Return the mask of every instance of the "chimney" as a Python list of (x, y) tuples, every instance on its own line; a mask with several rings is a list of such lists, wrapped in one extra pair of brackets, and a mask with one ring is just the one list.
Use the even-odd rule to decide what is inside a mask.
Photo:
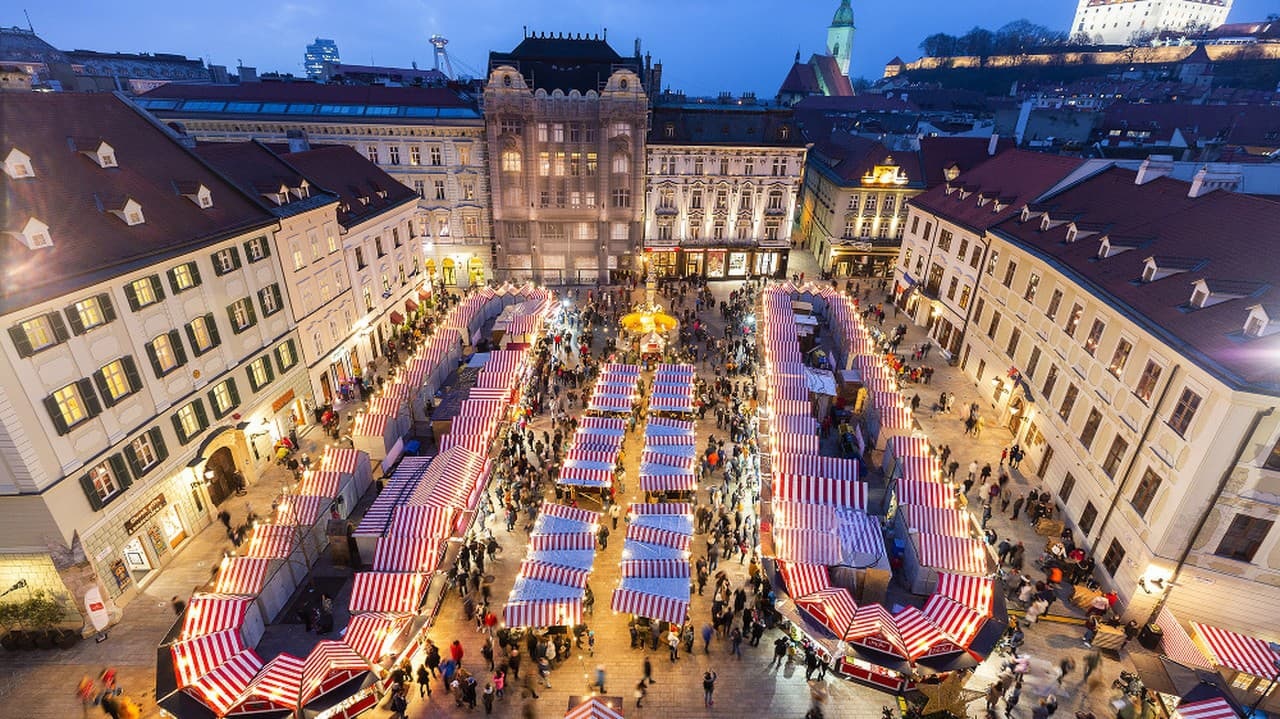
[(1222, 190), (1232, 192), (1238, 191), (1242, 181), (1242, 173), (1238, 170), (1211, 170), (1209, 166), (1205, 165), (1195, 174), (1188, 193), (1189, 198), (1197, 198), (1216, 190)]
[(297, 153), (309, 151), (311, 149), (305, 131), (294, 129), (287, 131), (286, 136), (289, 150), (289, 153)]
[(1145, 159), (1140, 166), (1135, 177), (1135, 185), (1143, 185), (1160, 177), (1171, 174), (1174, 169), (1174, 163), (1172, 155), (1154, 154)]
[(993, 132), (989, 139), (987, 150), (988, 156), (994, 156), (997, 152), (997, 148), (999, 143), (1000, 137), (998, 133)]

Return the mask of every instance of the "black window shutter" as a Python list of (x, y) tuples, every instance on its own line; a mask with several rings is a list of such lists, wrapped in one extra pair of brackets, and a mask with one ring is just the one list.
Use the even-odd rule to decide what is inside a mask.
[(256, 240), (252, 239), (244, 242), (243, 245), (245, 249), (245, 254), (247, 259), (251, 262), (257, 261), (254, 258), (253, 246)]
[(63, 321), (61, 314), (57, 312), (52, 312), (47, 315), (58, 343), (65, 342), (70, 336), (66, 326)]
[(266, 360), (263, 364), (266, 371), (267, 383), (269, 383), (274, 380), (275, 374), (274, 369), (272, 363)]
[(128, 304), (133, 311), (138, 311), (141, 307), (135, 288), (132, 283), (124, 285), (124, 291)]
[(84, 334), (86, 330), (81, 319), (80, 315), (74, 303), (66, 307), (65, 314), (73, 334), (78, 336)]
[(26, 332), (21, 325), (16, 325), (9, 328), (9, 333), (16, 350), (20, 357), (29, 357), (34, 354), (34, 350), (29, 339)]
[(186, 435), (181, 419), (176, 412), (175, 414), (171, 416), (171, 420), (174, 426), (176, 434), (179, 440), (180, 444), (188, 444), (192, 438)]
[(228, 378), (226, 381), (229, 394), (231, 398), (232, 407), (238, 407), (240, 403), (240, 396), (235, 382), (233, 378)]
[(123, 447), (123, 452), (125, 459), (134, 475), (140, 477), (142, 476), (142, 471), (141, 462), (131, 442)]
[(221, 341), (218, 329), (212, 313), (207, 313), (205, 316), (207, 327), (212, 343), (212, 347), (215, 347), (219, 345)]
[(94, 487), (93, 482), (89, 474), (87, 473), (80, 478), (80, 482), (85, 495), (93, 511), (99, 511), (105, 506)]
[(77, 382), (78, 389), (86, 405), (88, 416), (91, 418), (99, 415), (102, 411), (102, 406), (94, 389), (94, 382), (89, 379), (82, 379)]
[(270, 289), (274, 299), (274, 307), (276, 308), (273, 312), (277, 312), (283, 309), (282, 295), (280, 287), (278, 283), (271, 285)]
[(246, 373), (251, 389), (255, 392), (261, 389), (261, 385), (256, 382), (252, 367), (252, 365), (246, 367)]
[(177, 282), (176, 269), (171, 269), (166, 272), (172, 292), (176, 295), (182, 290)]
[(227, 312), (234, 334), (238, 334), (242, 332), (242, 328), (238, 326), (235, 313), (235, 304), (227, 306)]
[(131, 355), (121, 358), (124, 372), (129, 383), (132, 392), (136, 392), (142, 389), (143, 385), (136, 363), (133, 357)]
[(116, 402), (111, 395), (105, 376), (101, 369), (93, 373), (92, 378), (102, 398), (102, 402), (108, 407), (114, 406)]
[(262, 256), (266, 258), (271, 256), (271, 246), (266, 236), (261, 236), (258, 240), (262, 252)]
[(193, 329), (192, 323), (187, 323), (184, 327), (186, 334), (194, 355), (199, 356), (202, 352)]
[(247, 297), (244, 300), (248, 318), (247, 328), (256, 325), (257, 321), (256, 313), (251, 298)]
[(220, 250), (210, 255), (212, 264), (216, 275), (221, 276), (224, 272), (222, 264), (219, 260)]
[(216, 400), (215, 392), (211, 390), (205, 394), (209, 401), (211, 411), (215, 419), (220, 419), (224, 414), (220, 409)]
[(164, 461), (168, 456), (168, 452), (166, 447), (161, 429), (157, 426), (150, 429), (148, 433), (156, 458), (158, 464)]
[(51, 395), (44, 398), (43, 402), (49, 414), (55, 429), (59, 435), (64, 435), (68, 433), (69, 428), (55, 398)]
[(157, 378), (161, 378), (166, 374), (160, 363), (154, 347), (154, 341), (146, 344), (145, 349), (149, 360), (150, 360), (154, 373)]
[(193, 286), (199, 286), (201, 283), (200, 273), (196, 262), (193, 261), (189, 263), (191, 276), (193, 281)]
[(121, 491), (127, 489), (132, 483), (132, 476), (126, 463), (120, 454), (113, 454), (108, 459)]
[(170, 344), (176, 359), (179, 366), (185, 365), (187, 361), (187, 356), (181, 340), (178, 330), (171, 330), (169, 333)]
[(158, 275), (153, 275), (148, 278), (152, 285), (155, 296), (157, 301), (165, 299), (165, 295), (163, 284)]
[(113, 322), (117, 317), (110, 295), (105, 293), (97, 295), (103, 318), (105, 323)]
[(202, 429), (207, 428), (209, 424), (208, 416), (202, 402), (197, 399), (193, 401), (193, 406), (199, 421), (199, 423)]
[(233, 269), (240, 269), (242, 266), (242, 262), (239, 253), (238, 248), (234, 246), (228, 248), (231, 255), (233, 267)]

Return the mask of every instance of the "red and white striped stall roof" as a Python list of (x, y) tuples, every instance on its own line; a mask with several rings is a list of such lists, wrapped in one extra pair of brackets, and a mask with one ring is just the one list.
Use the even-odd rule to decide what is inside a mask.
[(863, 382), (867, 389), (872, 392), (896, 392), (898, 388), (896, 382), (892, 379), (888, 377), (878, 376), (863, 376)]
[(557, 484), (602, 488), (612, 486), (614, 471), (609, 469), (596, 469), (578, 466), (566, 466), (561, 470), (557, 479)]
[(647, 492), (689, 492), (697, 489), (697, 480), (695, 475), (691, 473), (681, 473), (677, 474), (646, 472), (642, 472), (639, 476), (639, 482), (641, 490)]
[(489, 447), (489, 439), (482, 436), (452, 432), (448, 432), (440, 441), (438, 449), (442, 452), (455, 448), (463, 448), (475, 453), (480, 454), (487, 452)]
[(624, 560), (621, 564), (621, 573), (623, 577), (650, 578), (689, 578), (691, 574), (691, 568), (688, 561), (669, 559), (643, 559), (641, 560)]
[(649, 409), (656, 412), (675, 412), (688, 413), (693, 412), (695, 408), (692, 397), (675, 397), (664, 395), (652, 395), (649, 400)]
[(840, 563), (842, 554), (839, 538), (834, 533), (814, 530), (785, 527), (773, 527), (772, 534), (777, 559), (785, 561), (828, 566)]
[(519, 571), (519, 576), (530, 579), (579, 588), (584, 588), (589, 578), (589, 572), (585, 570), (570, 568), (533, 560), (524, 560), (521, 565)]
[(295, 494), (301, 496), (309, 496), (336, 497), (341, 486), (341, 474), (337, 472), (325, 471), (307, 471), (295, 490)]
[(317, 521), (334, 500), (330, 497), (307, 495), (309, 496), (292, 496), (288, 497), (280, 503), (276, 522), (281, 525), (287, 525), (297, 527), (310, 527)]
[(601, 417), (588, 416), (580, 419), (579, 426), (579, 432), (585, 429), (602, 429), (620, 433), (625, 433), (627, 426), (627, 420), (619, 418)]
[(187, 604), (180, 636), (180, 640), (188, 640), (204, 635), (232, 629), (238, 630), (243, 623), (249, 606), (257, 598), (250, 596), (199, 593), (191, 596)]
[(633, 503), (628, 506), (628, 512), (634, 516), (651, 515), (692, 515), (693, 509), (692, 504), (685, 502), (667, 502), (663, 503)]
[(863, 482), (784, 474), (778, 474), (773, 481), (773, 498), (785, 501), (831, 505), (862, 510), (866, 508), (867, 494), (867, 485)]
[(904, 401), (899, 392), (874, 392), (871, 394), (872, 404), (877, 410), (883, 411), (887, 408), (904, 406)]
[(926, 602), (923, 613), (945, 635), (959, 646), (967, 648), (972, 642), (979, 630), (986, 621), (986, 617), (970, 608), (940, 594), (932, 594)]
[(689, 535), (653, 527), (638, 525), (634, 523), (627, 527), (626, 540), (665, 546), (681, 551), (688, 551), (692, 540)]
[[(474, 387), (482, 389), (496, 389), (504, 391), (508, 391), (512, 390), (518, 379), (518, 373), (514, 371), (496, 371), (492, 372), (483, 372), (478, 375)], [(492, 401), (490, 400), (480, 400), (483, 401)]]
[(898, 465), (902, 478), (916, 480), (937, 482), (941, 480), (942, 475), (941, 468), (936, 459), (932, 457), (907, 456), (899, 458)]
[(644, 450), (641, 454), (640, 460), (641, 464), (662, 465), (687, 470), (693, 470), (695, 463), (694, 458), (649, 450)]
[(233, 656), (186, 688), (187, 692), (202, 701), (219, 716), (223, 716), (234, 707), (263, 665), (262, 661), (253, 650), (245, 650)]
[(601, 366), (601, 372), (605, 374), (622, 374), (629, 375), (637, 378), (640, 374), (640, 369), (638, 365), (631, 364), (607, 363)]
[(591, 434), (598, 431), (602, 432), (610, 430), (599, 430), (589, 429), (577, 431), (574, 435), (571, 446), (575, 449), (580, 449), (586, 451), (598, 451), (614, 453), (619, 452), (624, 440), (624, 435), (600, 434)]
[(598, 697), (590, 697), (583, 702), (569, 709), (565, 715), (564, 719), (623, 719), (622, 709), (621, 705), (615, 707), (610, 700)]
[(836, 509), (829, 505), (794, 502), (778, 500), (772, 503), (774, 526), (779, 527), (792, 527), (823, 531), (831, 531), (840, 522)]
[(261, 525), (255, 528), (245, 556), (265, 559), (284, 558), (289, 556), (294, 546), (296, 537), (296, 527), (283, 525), (273, 524), (269, 525)]
[(385, 385), (381, 392), (381, 396), (405, 403), (413, 394), (415, 390), (410, 384), (398, 381)]
[(897, 480), (896, 487), (897, 502), (904, 504), (909, 504), (924, 507), (951, 508), (956, 504), (955, 491), (950, 485), (939, 482), (905, 479)]
[(457, 417), (481, 417), (491, 419), (500, 417), (507, 407), (507, 403), (501, 400), (466, 399), (460, 404)]
[[(814, 439), (816, 444), (818, 425), (817, 420), (807, 415), (776, 415), (769, 421), (773, 432), (778, 435), (807, 435)], [(783, 447), (784, 446), (775, 442), (775, 446)]]
[(238, 714), (287, 709), (296, 710), (303, 674), (304, 660), (287, 653), (282, 653), (266, 663), (260, 672), (256, 675), (239, 698), (234, 713)]
[(648, 434), (646, 433), (644, 437), (644, 446), (649, 447), (695, 447), (697, 440), (696, 436), (692, 434), (678, 434), (660, 435)]
[(1277, 670), (1276, 662), (1280, 660), (1280, 654), (1272, 650), (1267, 642), (1257, 638), (1205, 624), (1192, 622), (1191, 626), (1207, 650), (1208, 657), (1215, 665), (1222, 666), (1257, 677), (1268, 678), (1276, 676)]
[(932, 456), (927, 439), (919, 436), (896, 436), (887, 438), (885, 451), (899, 458), (906, 457), (928, 457)]
[(648, 420), (646, 429), (650, 427), (663, 427), (678, 430), (684, 433), (693, 433), (696, 429), (693, 421), (675, 419), (671, 418), (656, 417)]
[(371, 665), (344, 642), (333, 640), (323, 640), (315, 646), (305, 660), (300, 684), (299, 703), (305, 704), (372, 669)]
[(427, 584), (422, 575), (416, 573), (362, 572), (354, 575), (353, 586), (348, 610), (353, 614), (364, 612), (382, 612), (402, 614), (413, 614), (418, 608)]
[(1201, 650), (1169, 608), (1165, 605), (1157, 615), (1155, 622), (1163, 631), (1160, 647), (1160, 652), (1169, 658), (1189, 667), (1205, 669), (1212, 669), (1211, 665)]
[(950, 651), (960, 651), (964, 648), (950, 641), (931, 620), (918, 609), (912, 606), (905, 606), (894, 615), (896, 629), (909, 658), (914, 660), (926, 655), (946, 653)]
[(630, 412), (633, 405), (633, 400), (632, 396), (602, 395), (596, 394), (591, 397), (588, 405), (588, 409), (601, 411), (618, 412)]
[(902, 430), (907, 430), (913, 428), (913, 422), (910, 411), (906, 408), (901, 406), (894, 405), (878, 409), (879, 421), (881, 429)]
[(988, 571), (986, 550), (983, 543), (978, 540), (921, 533), (914, 536), (918, 544), (920, 557), (919, 561), (922, 566), (953, 572), (981, 575)]
[(404, 404), (392, 398), (380, 397), (376, 397), (368, 399), (366, 409), (369, 414), (378, 414), (392, 416), (398, 416), (404, 411)]
[(441, 539), (418, 536), (386, 536), (378, 539), (371, 568), (376, 572), (417, 572), (430, 573), (436, 569), (441, 553)]
[(366, 467), (370, 462), (367, 454), (356, 449), (327, 446), (320, 467), (325, 470), (348, 474), (354, 474), (363, 462)]
[(415, 505), (403, 505), (394, 508), (391, 521), (386, 532), (387, 536), (427, 538), (444, 538), (450, 534), (455, 510), (450, 507)]
[(774, 460), (774, 469), (777, 473), (829, 478), (849, 481), (858, 480), (858, 460), (831, 457), (807, 455), (790, 455), (783, 453)]
[(537, 332), (541, 324), (541, 315), (534, 314), (512, 316), (507, 325), (507, 334), (515, 336), (531, 334)]
[(859, 608), (844, 638), (848, 641), (883, 652), (890, 653), (905, 658), (909, 658), (892, 616), (881, 604), (866, 604)]
[(780, 400), (773, 403), (770, 408), (773, 416), (805, 416), (812, 417), (813, 411), (811, 402), (807, 400)]
[(801, 434), (779, 433), (771, 437), (772, 447), (775, 453), (816, 456), (819, 452), (819, 438), (814, 434)]
[(836, 637), (843, 638), (853, 621), (857, 611), (857, 607), (852, 597), (846, 589), (837, 587), (829, 587), (794, 600), (796, 605), (807, 613), (815, 620), (830, 630)]
[(179, 689), (195, 683), (198, 679), (246, 649), (242, 638), (237, 630), (225, 630), (220, 632), (199, 636), (192, 639), (173, 643), (170, 648), (174, 663), (175, 676)]
[(974, 610), (985, 617), (993, 616), (994, 580), (983, 577), (938, 572), (937, 593)]
[(1240, 715), (1224, 697), (1220, 696), (1209, 699), (1181, 704), (1176, 708), (1174, 715), (1177, 719), (1237, 719)]
[(394, 643), (410, 623), (410, 616), (378, 613), (366, 613), (352, 617), (343, 635), (343, 641), (357, 654), (372, 664), (378, 664), (390, 651)]
[(449, 430), (447, 434), (451, 435), (455, 434), (464, 437), (479, 437), (486, 443), (491, 440), (496, 426), (496, 418), (474, 415), (467, 416), (458, 415), (451, 420)]
[(507, 603), (503, 609), (503, 622), (507, 627), (573, 626), (582, 623), (582, 603), (580, 599), (573, 600), (551, 599), (534, 599)]
[(524, 350), (496, 350), (489, 353), (489, 357), (483, 366), (480, 372), (497, 372), (512, 371), (518, 369), (525, 356)]
[(599, 521), (601, 514), (596, 512), (545, 501), (540, 505), (539, 514), (551, 516), (567, 520), (589, 524), (593, 524)]
[(511, 398), (511, 394), (510, 390), (504, 387), (472, 387), (468, 393), (468, 398), (483, 401), (499, 401), (506, 402)]
[(256, 595), (260, 593), (265, 583), (270, 560), (265, 558), (235, 557), (224, 560), (214, 587), (216, 593), (226, 595)]
[(801, 598), (825, 590), (831, 586), (827, 567), (826, 565), (780, 562), (779, 565), (789, 594), (794, 598)]
[(683, 623), (687, 615), (689, 602), (680, 598), (649, 593), (627, 588), (619, 588), (614, 590), (610, 607), (615, 611), (677, 624)]
[(353, 436), (364, 437), (384, 437), (388, 426), (392, 422), (392, 418), (385, 415), (364, 413), (357, 416), (352, 432)]
[(567, 466), (569, 462), (602, 465), (610, 469), (618, 463), (618, 452), (614, 451), (593, 451), (581, 449), (574, 447), (567, 452), (564, 460)]
[(970, 525), (965, 512), (958, 510), (925, 506), (907, 505), (902, 505), (900, 510), (904, 512), (906, 522), (908, 527), (923, 533), (936, 534), (967, 538), (971, 536)]
[(773, 377), (770, 383), (770, 390), (774, 400), (809, 400), (809, 391), (804, 378), (786, 375), (778, 375)]
[(663, 375), (669, 374), (688, 377), (692, 377), (695, 373), (695, 369), (693, 365), (689, 364), (682, 364), (660, 363), (656, 369), (656, 375)]
[(557, 551), (594, 550), (596, 545), (596, 538), (594, 533), (584, 533), (569, 534), (537, 534), (529, 537), (529, 548), (533, 551)]

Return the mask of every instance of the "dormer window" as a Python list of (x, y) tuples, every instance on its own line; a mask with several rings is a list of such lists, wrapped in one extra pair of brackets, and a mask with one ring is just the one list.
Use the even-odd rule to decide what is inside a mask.
[(1238, 299), (1251, 296), (1266, 288), (1266, 284), (1244, 280), (1227, 280), (1202, 278), (1193, 282), (1193, 292), (1189, 305), (1194, 308), (1207, 308), (1234, 299)]
[(953, 185), (948, 182), (945, 187), (945, 194), (950, 195), (956, 190), (958, 189), (958, 186)]
[(1031, 212), (1029, 206), (1024, 206), (1020, 214), (1020, 221), (1024, 223), (1030, 220), (1031, 216)]
[(53, 246), (47, 225), (38, 219), (31, 217), (19, 232), (11, 233), (29, 249), (33, 250)]
[(1270, 306), (1270, 313), (1265, 305), (1259, 304), (1248, 308), (1249, 312), (1245, 324), (1243, 332), (1246, 337), (1258, 338), (1270, 335), (1280, 330), (1280, 308), (1274, 305)]
[[(98, 139), (86, 142), (81, 152), (94, 161), (102, 168), (113, 168), (118, 167), (115, 151), (113, 147), (103, 140)], [(77, 145), (82, 144), (77, 141)]]
[(211, 194), (208, 188), (201, 183), (187, 182), (176, 183), (181, 194), (202, 209), (207, 209), (213, 206)]
[(309, 197), (309, 183), (304, 179), (296, 186), (289, 189), (290, 194), (292, 194), (295, 199), (303, 199)]
[(290, 189), (282, 183), (278, 185), (263, 186), (259, 188), (262, 196), (276, 205), (280, 206), (289, 202)]
[(1048, 231), (1052, 226), (1052, 222), (1050, 217), (1048, 213), (1045, 213), (1042, 217), (1040, 225), (1040, 231)]
[[(960, 170), (958, 166), (953, 164), (944, 169), (944, 177), (949, 182), (954, 180), (960, 175)], [(950, 191), (950, 188), (948, 188), (948, 195)]]
[(1195, 308), (1204, 308), (1210, 296), (1208, 289), (1200, 285), (1203, 283), (1196, 283), (1189, 305)]
[(29, 156), (14, 147), (6, 157), (5, 162), (5, 172), (10, 178), (15, 179), (31, 178), (35, 176), (32, 164)]
[[(1073, 222), (1068, 228), (1066, 235), (1065, 242), (1068, 244), (1074, 243), (1078, 236), (1078, 229)], [(1100, 256), (1105, 258), (1105, 249), (1100, 252)], [(1103, 246), (1104, 248), (1109, 247), (1109, 243), (1104, 241)]]
[(1142, 275), (1142, 280), (1144, 283), (1148, 283), (1154, 280), (1158, 269), (1152, 258), (1148, 258), (1144, 267)]
[(128, 197), (123, 203), (119, 203), (114, 207), (108, 207), (107, 210), (121, 219), (126, 222), (127, 225), (132, 226), (143, 224), (145, 220), (140, 203)]

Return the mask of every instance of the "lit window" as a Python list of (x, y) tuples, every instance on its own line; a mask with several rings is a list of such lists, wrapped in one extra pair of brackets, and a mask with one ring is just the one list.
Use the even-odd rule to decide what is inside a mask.
[(103, 503), (121, 491), (121, 484), (107, 460), (89, 469), (88, 478), (93, 490), (99, 501)]
[(207, 352), (217, 346), (219, 340), (216, 327), (211, 315), (206, 315), (195, 319), (186, 326), (188, 336), (192, 347), (197, 356)]
[(1169, 425), (1180, 435), (1185, 435), (1195, 415), (1202, 400), (1201, 396), (1189, 389), (1184, 389), (1169, 419)]
[(141, 388), (133, 378), (137, 377), (131, 358), (120, 358), (102, 367), (98, 372), (98, 383), (108, 404), (113, 404)]
[(178, 266), (170, 270), (170, 277), (172, 286), (175, 294), (192, 288), (199, 284), (199, 273), (194, 263), (190, 262)]
[(210, 402), (215, 416), (220, 418), (229, 412), (239, 404), (239, 397), (232, 379), (227, 379), (214, 387), (209, 393)]
[(273, 377), (272, 369), (267, 357), (263, 356), (252, 362), (247, 369), (247, 373), (252, 387), (256, 392), (272, 381)]
[(298, 361), (295, 346), (292, 339), (278, 346), (275, 350), (278, 364), (281, 372), (284, 372), (296, 365)]
[(55, 331), (55, 321), (56, 315), (44, 315), (25, 321), (20, 324), (21, 333), (30, 347), (30, 351), (23, 354), (29, 354), (59, 343), (59, 339)]
[(220, 276), (239, 268), (241, 264), (236, 248), (230, 247), (219, 251), (213, 254), (212, 257), (215, 273)]
[(144, 472), (158, 464), (160, 460), (160, 453), (158, 449), (158, 442), (154, 441), (153, 437), (158, 437), (159, 429), (152, 429), (136, 438), (127, 446), (125, 452), (131, 463), (135, 474), (139, 476)]
[[(228, 313), (232, 323), (233, 331), (238, 334), (246, 330), (256, 324), (256, 317), (251, 300), (248, 298), (242, 298), (228, 307)], [(322, 287), (328, 288), (327, 284)]]
[(175, 414), (175, 424), (184, 442), (188, 441), (200, 432), (204, 428), (202, 420), (203, 409), (198, 400), (181, 407)]
[(126, 286), (126, 294), (135, 310), (154, 304), (164, 298), (159, 288), (159, 279), (155, 275), (135, 280)]
[(77, 302), (73, 306), (73, 311), (78, 322), (72, 321), (72, 327), (84, 331), (104, 324), (108, 321), (103, 305), (109, 303), (105, 295), (98, 297), (93, 297)]
[(84, 399), (81, 395), (79, 384), (73, 383), (55, 391), (52, 396), (61, 419), (65, 426), (70, 428), (89, 418), (88, 409)]
[(153, 339), (148, 346), (148, 352), (152, 361), (157, 377), (162, 377), (178, 367), (185, 362), (180, 344), (176, 341), (176, 332), (162, 334)]
[(512, 150), (507, 150), (502, 152), (501, 157), (501, 164), (503, 172), (514, 173), (518, 173), (522, 171), (522, 167), (521, 156), (519, 152)]

